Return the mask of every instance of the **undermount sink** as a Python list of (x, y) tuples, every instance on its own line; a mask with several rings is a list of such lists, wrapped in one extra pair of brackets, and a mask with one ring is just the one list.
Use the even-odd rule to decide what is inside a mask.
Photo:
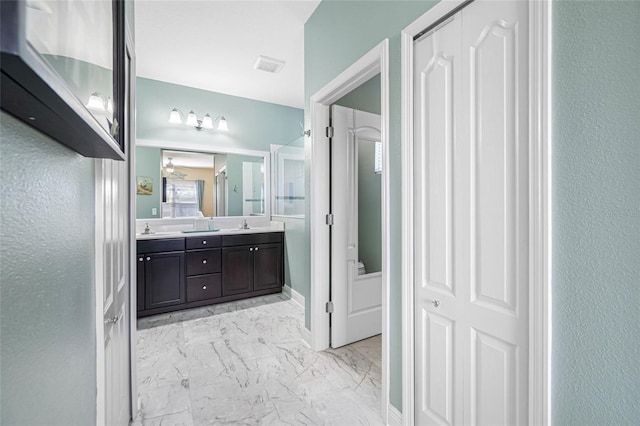
[(221, 230), (217, 228), (213, 229), (201, 230), (192, 230), (194, 229), (188, 230), (183, 230), (179, 232), (183, 233), (194, 233), (213, 232), (217, 232)]

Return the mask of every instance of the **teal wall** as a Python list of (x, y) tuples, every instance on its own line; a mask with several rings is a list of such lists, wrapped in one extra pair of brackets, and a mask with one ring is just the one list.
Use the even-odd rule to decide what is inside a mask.
[(553, 265), (552, 288), (553, 307), (552, 402), (552, 423), (559, 425), (637, 425), (640, 418), (640, 242), (640, 2), (578, 2), (556, 1), (553, 5), (552, 134), (553, 154)]
[[(152, 178), (153, 186), (153, 191), (151, 195), (146, 195), (136, 194), (136, 218), (142, 219), (151, 218), (161, 218), (161, 212), (162, 191), (161, 168), (161, 149), (149, 147), (136, 147), (136, 169), (135, 178), (140, 177), (148, 177)], [(152, 215), (152, 208), (156, 208), (157, 214)]]
[(343, 97), (334, 103), (334, 104), (350, 108), (381, 115), (381, 82), (380, 73), (359, 86)]
[[(254, 150), (270, 152), (270, 144), (286, 144), (300, 135), (301, 129), (299, 123), (303, 123), (303, 113), (301, 109), (247, 99), (139, 77), (137, 81), (137, 138), (159, 141), (181, 141), (193, 143), (208, 147)], [(200, 119), (208, 112), (213, 118), (222, 115), (228, 120), (229, 132), (220, 132), (213, 130), (196, 131), (192, 126), (168, 123), (169, 113), (175, 106), (186, 114), (192, 109)]]
[[(390, 401), (398, 410), (402, 407), (401, 320), (401, 157), (400, 132), (401, 127), (400, 106), (400, 31), (434, 5), (437, 1), (323, 1), (305, 24), (305, 93), (307, 112), (310, 97), (353, 63), (385, 39), (389, 39), (390, 50), (389, 65), (389, 85), (390, 185), (391, 225), (390, 242), (391, 246), (390, 319)], [(306, 324), (309, 328), (310, 305), (307, 298)]]
[(0, 115), (0, 170), (2, 185), (0, 196), (0, 333), (2, 337), (0, 348), (0, 423), (10, 425), (60, 424), (94, 424), (96, 414), (96, 359), (94, 272), (94, 160), (83, 157), (2, 111)]

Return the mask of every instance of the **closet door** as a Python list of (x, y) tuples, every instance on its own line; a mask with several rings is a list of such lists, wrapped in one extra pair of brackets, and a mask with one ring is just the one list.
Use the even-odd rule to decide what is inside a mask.
[(414, 118), (415, 168), (420, 174), (415, 185), (416, 273), (415, 291), (416, 297), (416, 423), (421, 424), (464, 424), (507, 425), (526, 424), (528, 413), (528, 249), (529, 245), (528, 190), (528, 6), (526, 2), (487, 2), (478, 0), (466, 7), (449, 22), (415, 45)]

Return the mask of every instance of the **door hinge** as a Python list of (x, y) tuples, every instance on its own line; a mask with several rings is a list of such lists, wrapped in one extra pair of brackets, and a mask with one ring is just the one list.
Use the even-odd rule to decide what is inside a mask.
[(327, 214), (326, 217), (326, 224), (330, 226), (332, 226), (334, 223), (334, 215), (332, 214)]
[(326, 135), (328, 138), (332, 138), (334, 135), (334, 128), (331, 126), (327, 126), (326, 129)]
[(326, 301), (326, 312), (329, 313), (333, 313), (334, 311), (334, 305), (332, 301), (328, 301), (327, 303)]

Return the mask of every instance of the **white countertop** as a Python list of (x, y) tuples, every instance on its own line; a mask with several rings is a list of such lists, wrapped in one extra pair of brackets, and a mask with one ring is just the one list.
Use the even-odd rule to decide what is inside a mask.
[(284, 232), (284, 227), (281, 226), (275, 225), (264, 227), (256, 227), (248, 229), (221, 229), (217, 231), (196, 231), (198, 232), (190, 231), (186, 232), (180, 231), (174, 231), (156, 232), (149, 234), (138, 233), (135, 238), (138, 240), (145, 240), (169, 238), (200, 237), (204, 236), (227, 235), (252, 234), (259, 233)]

